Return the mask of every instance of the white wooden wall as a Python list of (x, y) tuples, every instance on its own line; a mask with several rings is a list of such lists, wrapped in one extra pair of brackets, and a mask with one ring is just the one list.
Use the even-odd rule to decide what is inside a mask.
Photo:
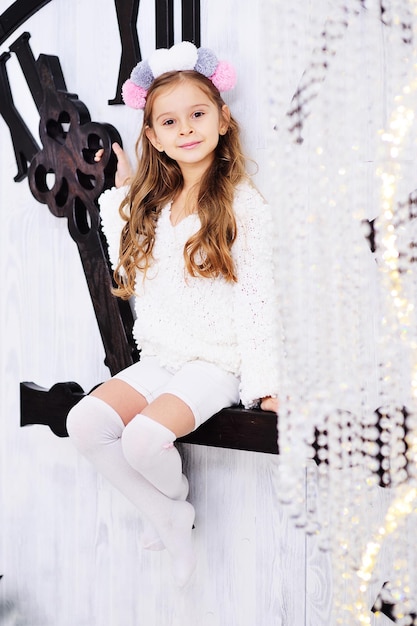
[[(183, 593), (172, 587), (165, 554), (143, 553), (139, 546), (141, 523), (135, 510), (80, 458), (67, 439), (58, 439), (45, 426), (19, 427), (19, 381), (33, 381), (47, 388), (59, 381), (76, 380), (86, 391), (109, 375), (103, 363), (104, 354), (75, 244), (69, 238), (65, 221), (55, 218), (32, 198), (26, 182), (13, 183), (16, 168), (7, 127), (0, 118), (0, 269), (2, 282), (0, 336), (0, 570), (0, 625), (7, 626), (329, 626), (332, 578), (329, 557), (320, 553), (314, 540), (295, 527), (277, 498), (278, 457), (253, 453), (188, 446), (182, 448), (197, 514), (195, 535), (199, 559), (196, 581)], [(132, 152), (141, 115), (122, 107), (108, 107), (107, 100), (114, 97), (120, 49), (114, 6), (112, 0), (53, 0), (12, 36), (10, 43), (24, 30), (30, 30), (33, 52), (59, 55), (69, 91), (74, 92), (87, 104), (93, 120), (111, 122), (120, 130), (128, 150)], [(261, 3), (248, 0), (202, 0), (202, 42), (236, 65), (240, 84), (229, 100), (236, 116), (242, 123), (247, 150), (260, 166), (257, 183), (268, 196), (267, 143), (268, 124), (255, 90), (262, 84), (265, 61), (262, 45)], [(290, 38), (283, 36), (288, 78), (282, 88), (290, 98), (303, 71), (309, 44), (309, 17), (311, 10), (327, 12), (327, 1), (296, 0), (304, 9), (306, 40), (302, 42), (304, 53), (296, 56)], [(15, 100), (36, 137), (37, 114), (15, 58), (7, 64)], [(144, 57), (153, 48), (153, 1), (142, 0), (138, 27)], [(375, 517), (379, 517), (389, 495), (379, 489), (374, 502)], [(372, 590), (376, 594), (387, 572), (380, 572)], [(0, 0), (0, 13), (11, 3)], [(283, 14), (292, 8), (281, 1)], [(99, 13), (99, 29), (94, 25)]]

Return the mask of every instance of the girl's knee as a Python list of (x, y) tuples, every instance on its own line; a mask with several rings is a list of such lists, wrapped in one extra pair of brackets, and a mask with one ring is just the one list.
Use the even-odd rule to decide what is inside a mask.
[(68, 414), (67, 419), (67, 431), (70, 438), (78, 449), (82, 451), (86, 451), (99, 445), (110, 443), (120, 438), (124, 426), (122, 420), (118, 415), (111, 407), (101, 400), (93, 396), (86, 396), (72, 408)]
[(80, 436), (86, 431), (86, 427), (88, 422), (88, 411), (86, 411), (86, 398), (83, 398), (70, 410), (67, 416), (66, 425), (67, 431), (70, 438), (74, 441), (80, 439)]
[(128, 463), (138, 471), (146, 469), (158, 462), (158, 458), (169, 451), (172, 447), (173, 442), (176, 438), (174, 433), (158, 422), (142, 414), (138, 414), (125, 428), (122, 435), (122, 446), (124, 455)]

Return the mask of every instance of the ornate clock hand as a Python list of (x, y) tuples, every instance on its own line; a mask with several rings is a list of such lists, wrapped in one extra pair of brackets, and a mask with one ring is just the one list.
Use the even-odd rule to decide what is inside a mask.
[[(112, 286), (106, 253), (102, 242), (97, 198), (103, 190), (113, 183), (116, 161), (111, 149), (112, 141), (122, 142), (114, 127), (91, 122), (88, 110), (76, 95), (64, 91), (65, 84), (58, 58), (41, 55), (36, 62), (44, 96), (43, 103), (40, 109), (40, 132), (43, 148), (33, 159), (29, 171), (29, 184), (34, 197), (40, 202), (46, 204), (56, 217), (67, 217), (70, 234), (77, 243), (105, 350), (106, 354), (105, 362), (113, 374), (137, 360), (137, 353), (131, 334), (132, 316), (129, 304), (111, 295)], [(99, 163), (94, 161), (94, 154), (99, 148), (103, 148), (103, 156)], [(48, 181), (52, 176), (53, 184)]]

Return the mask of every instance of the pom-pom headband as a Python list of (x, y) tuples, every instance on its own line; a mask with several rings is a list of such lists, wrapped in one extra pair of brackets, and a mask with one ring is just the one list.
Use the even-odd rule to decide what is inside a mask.
[(228, 91), (236, 85), (236, 74), (232, 65), (225, 61), (219, 61), (213, 52), (206, 48), (198, 48), (190, 42), (184, 41), (173, 46), (169, 49), (157, 49), (148, 60), (139, 62), (132, 71), (129, 79), (123, 84), (122, 91), (123, 100), (127, 106), (137, 109), (144, 109), (149, 88), (155, 79), (166, 72), (175, 71), (194, 70), (209, 78), (220, 92)]

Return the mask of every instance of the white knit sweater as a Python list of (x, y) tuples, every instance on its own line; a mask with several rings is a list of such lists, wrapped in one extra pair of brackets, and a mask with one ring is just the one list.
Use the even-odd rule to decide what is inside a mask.
[[(221, 278), (192, 277), (186, 272), (183, 253), (185, 243), (200, 227), (199, 217), (194, 213), (173, 226), (170, 220), (170, 204), (164, 207), (158, 219), (153, 255), (154, 260), (144, 282), (139, 271), (136, 286), (134, 337), (143, 356), (158, 356), (162, 365), (175, 371), (188, 361), (199, 359), (214, 363), (239, 377), (241, 402), (247, 407), (253, 406), (261, 397), (278, 394), (278, 329), (273, 266), (273, 229), (270, 209), (261, 196), (249, 183), (243, 183), (236, 189), (234, 207), (237, 224), (237, 237), (232, 249), (238, 279), (238, 283), (231, 283)], [(117, 210), (126, 193), (127, 187), (105, 191), (99, 199), (103, 230), (108, 243), (110, 260), (114, 269), (117, 264), (121, 229), (124, 223)]]

